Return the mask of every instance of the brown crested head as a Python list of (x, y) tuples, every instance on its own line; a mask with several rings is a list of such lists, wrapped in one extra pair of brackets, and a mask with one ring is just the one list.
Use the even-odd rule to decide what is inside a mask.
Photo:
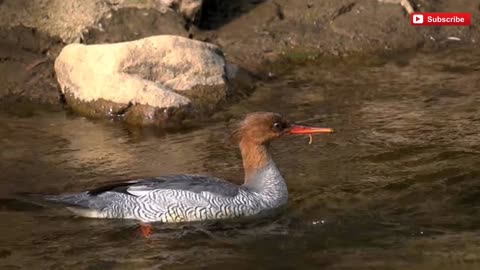
[(239, 145), (242, 155), (245, 172), (245, 184), (249, 182), (255, 174), (255, 171), (267, 165), (269, 160), (266, 146), (273, 140), (287, 134), (309, 135), (319, 133), (330, 133), (334, 131), (329, 128), (312, 127), (296, 125), (291, 123), (281, 115), (277, 113), (267, 112), (255, 112), (247, 115), (238, 125), (233, 131), (231, 137), (233, 142)]
[(234, 143), (251, 143), (259, 145), (266, 144), (277, 138), (281, 137), (286, 134), (301, 135), (308, 135), (324, 133), (332, 133), (334, 129), (328, 128), (302, 126), (294, 124), (289, 121), (280, 114), (271, 112), (256, 112), (245, 115), (246, 116), (233, 131), (231, 137)]
[(256, 112), (245, 115), (246, 116), (232, 132), (233, 143), (248, 142), (260, 145), (263, 144), (267, 144), (271, 141), (287, 133), (291, 125), (283, 116), (277, 113), (267, 112)]

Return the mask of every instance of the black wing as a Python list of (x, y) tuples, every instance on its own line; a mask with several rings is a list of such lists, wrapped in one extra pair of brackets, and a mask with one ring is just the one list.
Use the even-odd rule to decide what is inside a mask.
[(160, 189), (171, 190), (183, 190), (197, 193), (204, 192), (208, 192), (218, 194), (224, 196), (228, 196), (232, 197), (238, 194), (239, 190), (239, 186), (229, 182), (214, 177), (199, 175), (171, 175), (167, 176), (164, 176), (152, 178), (132, 180), (131, 181), (115, 183), (99, 187), (88, 192), (89, 195), (94, 196), (99, 195), (108, 191), (112, 192), (123, 193), (130, 195), (136, 195), (143, 192), (147, 192)]

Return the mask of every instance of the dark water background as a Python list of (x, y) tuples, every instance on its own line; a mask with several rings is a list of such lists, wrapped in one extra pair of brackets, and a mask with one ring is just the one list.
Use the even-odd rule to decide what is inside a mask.
[[(455, 50), (428, 54), (418, 53), (386, 58), (377, 57), (360, 60), (328, 61), (295, 67), (271, 81), (262, 83), (251, 97), (233, 106), (212, 121), (192, 129), (164, 134), (151, 130), (135, 130), (114, 122), (89, 120), (64, 113), (29, 108), (1, 111), (0, 117), (0, 269), (455, 269), (480, 269), (480, 51)], [(305, 137), (287, 138), (272, 144), (272, 153), (289, 186), (290, 196), (288, 209), (277, 217), (246, 223), (229, 222), (186, 225), (155, 225), (154, 234), (149, 240), (139, 236), (136, 222), (76, 218), (63, 211), (29, 205), (10, 199), (15, 192), (53, 193), (76, 191), (116, 179), (177, 173), (205, 173), (241, 182), (241, 158), (235, 149), (223, 142), (227, 125), (224, 115), (240, 118), (244, 113), (256, 110), (281, 112), (294, 120), (306, 120), (308, 124), (334, 127), (338, 132), (332, 135), (315, 137), (312, 146)]]

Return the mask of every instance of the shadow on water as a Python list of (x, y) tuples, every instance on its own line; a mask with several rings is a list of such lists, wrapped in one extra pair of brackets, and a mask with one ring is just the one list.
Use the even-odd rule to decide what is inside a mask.
[[(410, 54), (399, 57), (371, 59), (367, 61), (351, 59), (302, 65), (280, 73), (275, 80), (260, 83), (254, 95), (215, 116), (217, 120), (204, 123), (204, 127), (165, 133), (127, 128), (116, 122), (87, 120), (57, 111), (31, 110), (24, 114), (0, 113), (0, 220), (0, 268), (5, 269), (58, 269), (158, 269), (214, 269), (227, 267), (233, 269), (407, 269), (478, 269), (480, 262), (479, 252), (480, 196), (479, 167), (480, 138), (479, 87), (480, 51), (458, 51)], [(197, 173), (210, 174), (240, 183), (242, 171), (240, 156), (235, 148), (225, 143), (225, 132), (231, 118), (240, 118), (244, 113), (258, 110), (282, 112), (293, 120), (336, 128), (338, 132), (330, 136), (316, 136), (311, 146), (306, 138), (286, 138), (272, 144), (272, 154), (289, 185), (290, 196), (288, 208), (278, 216), (244, 223), (220, 222), (205, 224), (155, 225), (153, 237), (146, 239), (139, 236), (137, 223), (129, 221), (81, 219), (73, 217), (61, 210), (32, 206), (12, 199), (11, 194), (18, 192), (49, 193), (77, 191), (117, 179), (177, 173)]]

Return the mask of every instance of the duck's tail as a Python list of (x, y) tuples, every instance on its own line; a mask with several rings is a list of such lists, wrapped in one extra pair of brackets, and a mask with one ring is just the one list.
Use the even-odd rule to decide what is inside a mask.
[[(91, 208), (89, 204), (89, 199), (90, 197), (87, 192), (81, 192), (83, 193), (67, 194), (54, 195), (48, 194), (22, 193), (17, 193), (16, 196), (15, 201), (20, 202), (24, 204), (28, 204), (32, 207), (51, 208), (56, 206), (64, 207), (79, 216), (95, 218), (93, 217), (102, 217), (103, 215), (100, 211)], [(1, 204), (1, 198), (0, 201)]]

